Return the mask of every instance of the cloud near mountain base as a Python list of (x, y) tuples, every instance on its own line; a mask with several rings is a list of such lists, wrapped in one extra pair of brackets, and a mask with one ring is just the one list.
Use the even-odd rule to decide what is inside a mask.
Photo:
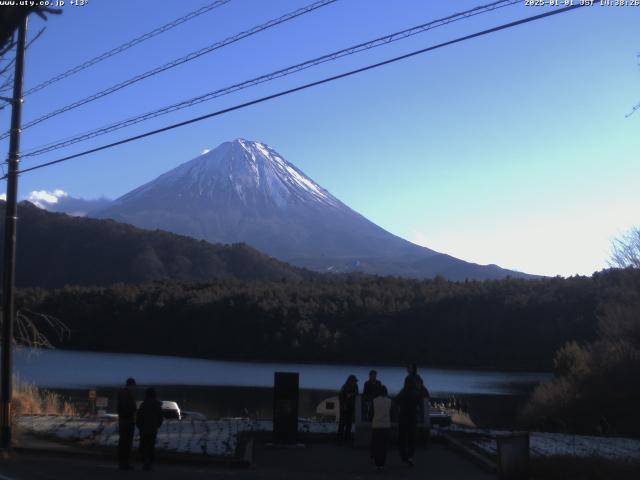
[(59, 189), (51, 191), (42, 190), (30, 192), (25, 199), (40, 208), (50, 211), (64, 213), (74, 216), (86, 216), (90, 213), (107, 207), (113, 202), (105, 197), (94, 199), (87, 199), (70, 196), (66, 191)]

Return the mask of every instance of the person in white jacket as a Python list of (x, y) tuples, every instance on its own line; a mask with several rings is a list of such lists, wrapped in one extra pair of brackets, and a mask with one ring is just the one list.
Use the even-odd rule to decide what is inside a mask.
[(391, 405), (391, 401), (388, 397), (388, 392), (386, 386), (381, 386), (378, 390), (378, 396), (374, 397), (373, 404), (372, 433), (371, 442), (371, 453), (376, 466), (380, 469), (385, 466), (386, 460), (387, 446), (389, 442), (391, 423), (390, 415)]

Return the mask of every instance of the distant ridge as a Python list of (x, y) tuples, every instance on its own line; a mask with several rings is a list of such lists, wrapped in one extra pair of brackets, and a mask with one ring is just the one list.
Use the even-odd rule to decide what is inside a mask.
[[(20, 202), (19, 212), (16, 284), (20, 287), (39, 287), (50, 288), (68, 285), (87, 285), (104, 286), (119, 282), (130, 283), (168, 279), (192, 281), (204, 281), (223, 278), (243, 280), (300, 280), (311, 273), (276, 260), (244, 244), (228, 245), (216, 245), (167, 232), (142, 230), (133, 226), (112, 221), (69, 216), (65, 214), (48, 212), (28, 202)], [(0, 200), (0, 214), (4, 214), (5, 202)], [(0, 224), (0, 234), (5, 226)]]

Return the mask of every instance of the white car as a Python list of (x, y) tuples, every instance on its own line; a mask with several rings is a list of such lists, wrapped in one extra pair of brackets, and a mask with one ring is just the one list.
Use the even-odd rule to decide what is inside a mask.
[(169, 419), (174, 419), (181, 420), (182, 416), (181, 411), (177, 403), (173, 401), (162, 401), (162, 411), (164, 418)]
[[(162, 414), (165, 419), (174, 419), (181, 420), (182, 416), (181, 411), (177, 403), (173, 401), (162, 401)], [(143, 401), (137, 401), (136, 404), (137, 408), (139, 408)]]

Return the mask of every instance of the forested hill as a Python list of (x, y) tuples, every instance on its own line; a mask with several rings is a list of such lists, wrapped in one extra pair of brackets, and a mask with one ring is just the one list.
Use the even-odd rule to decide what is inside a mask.
[[(18, 286), (54, 288), (66, 285), (109, 285), (117, 282), (132, 283), (169, 278), (179, 280), (202, 281), (223, 278), (261, 280), (302, 279), (311, 273), (271, 258), (244, 244), (227, 245), (213, 244), (162, 231), (149, 231), (113, 221), (74, 217), (58, 213), (52, 213), (38, 208), (28, 202), (22, 202), (19, 207), (16, 282)], [(4, 222), (0, 222), (0, 249), (4, 240)], [(4, 216), (5, 202), (0, 202), (0, 215)]]
[(70, 338), (57, 342), (58, 348), (149, 353), (219, 359), (299, 361), (368, 364), (416, 361), (423, 365), (507, 369), (552, 369), (555, 352), (569, 340), (588, 341), (596, 338), (598, 307), (628, 278), (640, 276), (640, 270), (609, 270), (587, 277), (557, 278), (534, 280), (509, 279), (490, 281), (451, 282), (441, 279), (419, 281), (389, 277), (374, 277), (359, 275), (314, 277), (306, 281), (250, 282), (223, 280), (207, 283), (156, 282), (138, 285), (117, 285), (107, 288), (69, 287), (53, 291), (21, 290), (17, 305), (30, 311), (53, 315), (66, 323), (71, 330)]

